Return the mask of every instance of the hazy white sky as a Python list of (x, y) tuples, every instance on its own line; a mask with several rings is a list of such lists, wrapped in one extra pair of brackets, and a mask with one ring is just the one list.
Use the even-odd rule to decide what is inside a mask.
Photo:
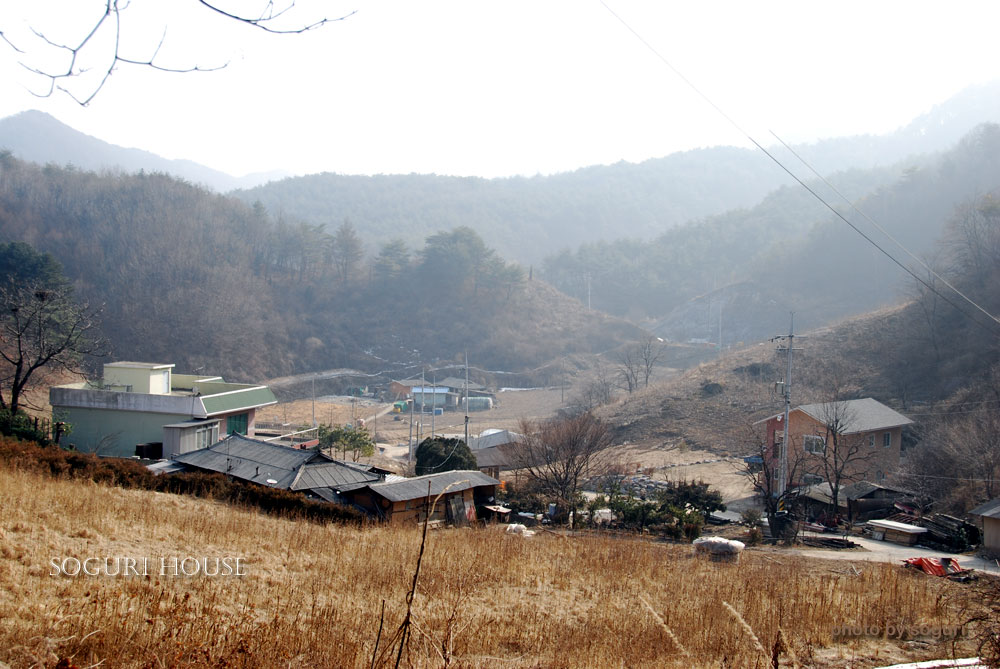
[[(85, 109), (58, 92), (48, 99), (31, 96), (47, 85), (17, 64), (45, 65), (51, 54), (27, 32), (28, 25), (59, 42), (79, 41), (103, 10), (105, 0), (0, 0), (0, 31), (26, 52), (20, 55), (0, 40), (0, 118), (31, 108), (45, 111), (79, 130), (118, 145), (141, 148), (169, 158), (186, 158), (235, 175), (280, 168), (296, 174), (330, 171), (348, 174), (417, 173), (492, 176), (562, 172), (588, 165), (641, 160), (701, 146), (748, 144), (741, 134), (648, 49), (610, 10), (618, 15), (731, 118), (766, 145), (772, 129), (788, 141), (893, 130), (969, 85), (1000, 78), (995, 31), (1000, 22), (999, 2), (835, 1), (689, 1), (579, 0), (356, 0), (352, 3), (298, 0), (300, 21), (357, 12), (345, 20), (302, 35), (273, 35), (220, 18), (191, 0), (133, 0), (122, 20), (123, 53), (135, 59), (148, 58), (165, 34), (157, 63), (177, 68), (229, 64), (218, 72), (174, 74), (121, 64), (97, 98)], [(98, 71), (106, 56), (110, 33), (97, 35), (82, 64)], [(217, 0), (229, 8), (264, 5), (240, 0)], [(87, 91), (89, 81), (68, 82)]]

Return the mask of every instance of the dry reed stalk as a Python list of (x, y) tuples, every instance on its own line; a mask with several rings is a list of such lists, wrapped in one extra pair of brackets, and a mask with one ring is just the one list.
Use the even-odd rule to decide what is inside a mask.
[(749, 636), (758, 652), (766, 659), (768, 654), (750, 625), (746, 621), (735, 608), (726, 601), (721, 601), (724, 607), (736, 620), (747, 635)]
[(783, 629), (779, 626), (778, 631), (778, 640), (791, 661), (794, 669), (799, 669), (800, 665), (794, 649), (784, 633)]
[(690, 656), (690, 654), (682, 644), (671, 629), (645, 598), (640, 595), (639, 598), (660, 626), (666, 633), (673, 643), (683, 656)]

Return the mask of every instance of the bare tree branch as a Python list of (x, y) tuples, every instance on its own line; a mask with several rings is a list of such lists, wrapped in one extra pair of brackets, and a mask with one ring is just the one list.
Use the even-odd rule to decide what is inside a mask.
[(312, 23), (297, 28), (283, 29), (272, 28), (269, 23), (281, 17), (295, 6), (294, 0), (282, 9), (276, 10), (273, 0), (268, 2), (263, 12), (258, 17), (248, 17), (226, 11), (216, 5), (205, 0), (198, 0), (201, 5), (230, 19), (256, 27), (273, 34), (299, 34), (316, 29), (328, 23), (342, 21), (355, 14), (356, 10), (342, 16), (334, 18), (325, 17)]
[[(122, 29), (121, 14), (129, 7), (129, 3), (118, 0), (106, 0), (101, 15), (84, 27), (86, 32), (79, 41), (72, 43), (59, 42), (47, 36), (44, 31), (32, 27), (30, 32), (44, 44), (68, 56), (66, 67), (54, 69), (32, 65), (22, 60), (18, 63), (29, 72), (47, 80), (47, 87), (41, 91), (28, 91), (37, 97), (50, 97), (57, 91), (64, 93), (82, 106), (87, 106), (104, 87), (119, 64), (147, 67), (162, 72), (184, 73), (217, 71), (228, 66), (228, 62), (221, 65), (178, 67), (156, 62), (166, 38), (166, 27), (151, 56), (147, 58), (137, 57), (122, 52)], [(337, 17), (326, 17), (297, 26), (282, 28), (275, 23), (296, 6), (295, 0), (279, 8), (270, 0), (259, 15), (248, 15), (227, 10), (208, 0), (197, 0), (201, 6), (231, 20), (258, 28), (271, 34), (299, 34), (317, 29), (329, 23), (342, 21), (353, 15), (356, 11)], [(75, 93), (62, 83), (80, 77), (89, 72), (100, 72), (97, 83), (89, 88), (84, 96)], [(95, 38), (109, 22), (113, 23), (114, 37), (108, 52), (102, 52), (101, 47), (95, 45)], [(31, 50), (15, 43), (7, 33), (0, 31), (0, 38), (19, 54), (30, 56)], [(79, 62), (84, 55), (91, 55), (105, 63), (98, 68), (83, 67)]]
[(612, 463), (607, 449), (611, 444), (611, 438), (606, 425), (588, 412), (572, 418), (557, 420), (539, 424), (524, 420), (520, 426), (521, 437), (510, 449), (513, 467), (523, 470), (539, 487), (542, 491), (554, 498), (559, 506), (566, 510), (572, 510), (575, 506), (581, 486), (587, 479), (606, 474)]

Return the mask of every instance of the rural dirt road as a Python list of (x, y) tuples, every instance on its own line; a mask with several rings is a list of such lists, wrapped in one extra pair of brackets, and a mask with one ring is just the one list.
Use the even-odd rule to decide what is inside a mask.
[(954, 557), (962, 567), (1000, 575), (1000, 566), (995, 562), (971, 555), (946, 553), (925, 548), (905, 546), (889, 542), (851, 536), (850, 540), (862, 546), (864, 550), (795, 549), (793, 553), (808, 557), (843, 560), (858, 562), (874, 561), (901, 564), (904, 559), (915, 557)]

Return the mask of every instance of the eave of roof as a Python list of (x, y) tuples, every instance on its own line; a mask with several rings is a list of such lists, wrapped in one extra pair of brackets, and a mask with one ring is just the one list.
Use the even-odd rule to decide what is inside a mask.
[(276, 404), (277, 400), (270, 388), (266, 386), (252, 386), (216, 394), (199, 396), (204, 407), (206, 416), (211, 416), (256, 408)]
[(969, 515), (973, 515), (991, 518), (1000, 518), (1000, 498), (985, 503), (969, 511)]
[(468, 470), (460, 470), (444, 472), (406, 479), (402, 481), (374, 484), (367, 486), (371, 491), (391, 501), (396, 502), (435, 496), (445, 492), (453, 493), (476, 487), (500, 484), (498, 480), (478, 471)]

